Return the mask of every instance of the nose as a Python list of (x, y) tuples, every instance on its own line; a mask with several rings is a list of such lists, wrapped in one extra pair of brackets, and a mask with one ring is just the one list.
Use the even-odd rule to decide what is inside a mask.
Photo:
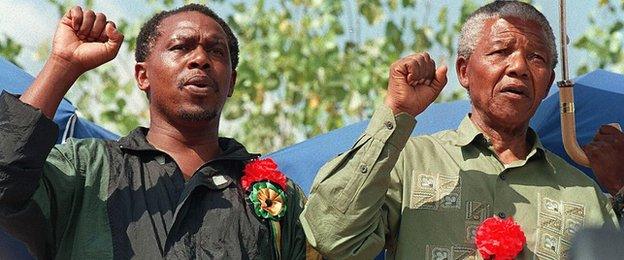
[(507, 74), (512, 77), (521, 78), (526, 79), (524, 78), (528, 78), (529, 74), (529, 70), (527, 62), (524, 55), (523, 56), (521, 52), (517, 52), (509, 56), (509, 62), (507, 70)]
[(191, 57), (190, 60), (188, 64), (189, 69), (198, 69), (205, 70), (209, 68), (210, 66), (210, 62), (208, 54), (202, 47), (198, 47), (191, 53)]

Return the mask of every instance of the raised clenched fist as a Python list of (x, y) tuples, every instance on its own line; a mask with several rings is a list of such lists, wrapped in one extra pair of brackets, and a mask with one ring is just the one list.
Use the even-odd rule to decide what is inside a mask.
[(608, 192), (614, 195), (624, 186), (624, 133), (619, 130), (615, 127), (608, 125), (602, 125), (590, 144), (584, 147), (584, 150), (589, 159), (593, 171), (599, 183), (606, 188)]
[(442, 66), (436, 69), (435, 62), (430, 58), (429, 54), (425, 52), (407, 56), (393, 63), (390, 67), (388, 91), (385, 101), (386, 105), (391, 108), (394, 114), (404, 112), (414, 116), (418, 115), (428, 107), (437, 97), (447, 82), (447, 66)]
[(82, 73), (99, 66), (113, 59), (117, 54), (123, 41), (123, 35), (117, 31), (115, 24), (107, 20), (105, 15), (101, 13), (96, 13), (91, 10), (83, 10), (80, 6), (75, 6), (66, 13), (62, 18), (59, 24), (53, 40), (51, 58), (65, 62), (69, 69), (76, 70)]

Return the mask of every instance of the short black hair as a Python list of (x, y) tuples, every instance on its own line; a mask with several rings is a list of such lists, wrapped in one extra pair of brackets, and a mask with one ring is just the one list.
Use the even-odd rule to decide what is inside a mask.
[(235, 70), (238, 64), (239, 56), (239, 51), (238, 40), (228, 24), (210, 8), (204, 5), (192, 3), (193, 4), (188, 4), (173, 10), (159, 12), (150, 18), (141, 28), (136, 43), (135, 58), (136, 62), (144, 62), (149, 55), (155, 41), (160, 35), (158, 28), (162, 20), (175, 14), (194, 11), (199, 12), (215, 20), (222, 28), (225, 32), (227, 37), (232, 70)]

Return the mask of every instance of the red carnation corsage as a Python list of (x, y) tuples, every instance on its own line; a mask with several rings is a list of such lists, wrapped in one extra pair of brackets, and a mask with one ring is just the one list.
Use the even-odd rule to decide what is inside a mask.
[(260, 217), (273, 220), (277, 220), (286, 214), (286, 196), (284, 192), (287, 188), (285, 175), (279, 170), (276, 163), (270, 158), (266, 159), (257, 159), (253, 160), (246, 165), (243, 170), (244, 175), (241, 179), (241, 184), (244, 190), (250, 193), (249, 198), (253, 205), (255, 213)]
[(496, 216), (485, 219), (477, 229), (475, 240), (476, 247), (484, 259), (514, 259), (522, 250), (526, 242), (526, 238), (521, 228), (511, 217), (504, 219), (503, 219)]

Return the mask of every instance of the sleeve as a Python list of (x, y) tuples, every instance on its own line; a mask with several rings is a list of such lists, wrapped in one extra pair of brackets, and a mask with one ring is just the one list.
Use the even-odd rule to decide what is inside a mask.
[(611, 198), (611, 202), (613, 210), (620, 222), (624, 220), (623, 216), (624, 214), (624, 188), (621, 188), (614, 197)]
[(384, 247), (392, 249), (394, 238), (400, 215), (402, 162), (395, 165), (416, 123), (413, 117), (405, 113), (394, 116), (388, 107), (382, 106), (376, 110), (365, 132), (350, 150), (324, 165), (316, 176), (308, 202), (300, 218), (309, 243), (327, 258), (354, 258), (373, 259)]
[(618, 214), (617, 207), (615, 204), (615, 198), (611, 198), (607, 196), (608, 194), (601, 193), (600, 187), (596, 183), (596, 191), (599, 196), (600, 207), (602, 210), (603, 219), (603, 223), (602, 228), (607, 229), (614, 229), (621, 230), (622, 226), (622, 220), (620, 215)]
[(45, 116), (38, 110), (22, 102), (17, 98), (3, 91), (0, 97), (0, 160), (0, 225), (11, 235), (25, 243), (33, 255), (41, 259), (51, 258), (55, 253), (55, 237), (59, 237), (63, 230), (55, 224), (63, 221), (63, 214), (58, 213), (70, 210), (68, 206), (63, 203), (72, 200), (76, 173), (74, 165), (68, 158), (67, 154), (54, 147), (58, 130), (56, 124)]
[(306, 203), (306, 198), (304, 192), (299, 186), (290, 180), (288, 182), (288, 189), (286, 192), (288, 197), (287, 208), (287, 217), (282, 222), (282, 236), (281, 259), (299, 259), (304, 260), (323, 259), (318, 252), (308, 244), (300, 221), (298, 217), (303, 210)]

